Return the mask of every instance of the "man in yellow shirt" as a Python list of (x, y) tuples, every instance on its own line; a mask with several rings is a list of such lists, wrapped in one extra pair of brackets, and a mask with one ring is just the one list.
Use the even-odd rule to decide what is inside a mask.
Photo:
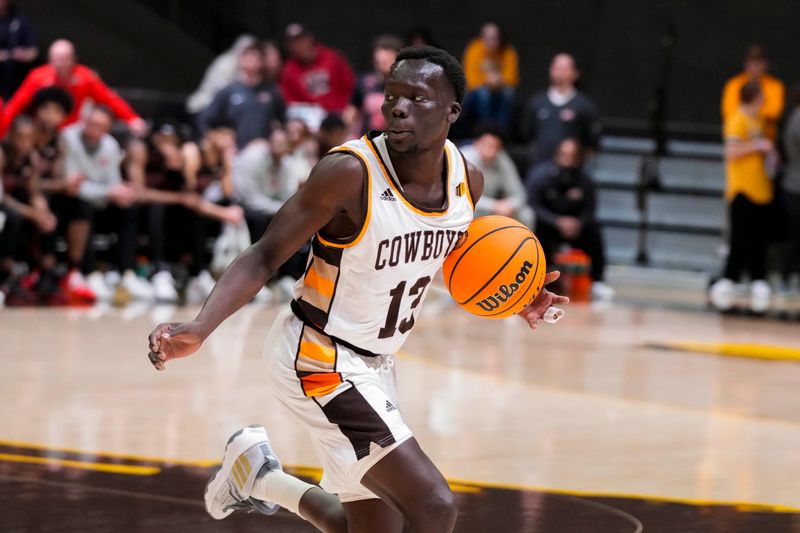
[(777, 136), (777, 125), (784, 110), (784, 85), (780, 80), (768, 74), (769, 60), (765, 50), (762, 46), (756, 44), (749, 47), (744, 58), (744, 71), (728, 80), (723, 91), (721, 106), (721, 111), (724, 122), (740, 108), (740, 90), (747, 82), (754, 81), (759, 84), (764, 101), (759, 109), (759, 116), (765, 120), (765, 131), (767, 138), (774, 141)]
[(777, 158), (773, 142), (765, 136), (765, 122), (760, 113), (764, 103), (764, 97), (758, 82), (752, 81), (743, 85), (739, 92), (740, 107), (724, 121), (724, 132), (726, 171), (726, 183), (725, 198), (729, 205), (729, 253), (725, 268), (724, 277), (713, 284), (710, 290), (711, 303), (720, 310), (728, 310), (733, 306), (734, 285), (744, 273), (750, 274), (750, 310), (759, 313), (765, 312), (769, 307), (771, 291), (766, 281), (767, 267), (766, 263), (773, 195), (773, 185), (766, 168), (773, 165)]

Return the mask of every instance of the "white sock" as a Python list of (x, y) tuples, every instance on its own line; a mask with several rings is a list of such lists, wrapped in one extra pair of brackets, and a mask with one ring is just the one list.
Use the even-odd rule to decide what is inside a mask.
[(260, 500), (276, 503), (282, 507), (300, 516), (299, 507), (300, 501), (303, 495), (309, 490), (316, 486), (305, 482), (278, 469), (269, 472), (260, 478), (256, 479), (251, 496)]

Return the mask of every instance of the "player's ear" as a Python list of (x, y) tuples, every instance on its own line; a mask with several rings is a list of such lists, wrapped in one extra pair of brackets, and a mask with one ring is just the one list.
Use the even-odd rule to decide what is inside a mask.
[(449, 123), (452, 124), (456, 122), (460, 115), (462, 111), (462, 107), (460, 103), (455, 101), (451, 103), (449, 113), (447, 118)]

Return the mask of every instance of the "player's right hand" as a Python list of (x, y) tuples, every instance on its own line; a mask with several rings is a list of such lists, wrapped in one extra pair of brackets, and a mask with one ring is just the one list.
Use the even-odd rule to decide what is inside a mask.
[(150, 334), (148, 338), (149, 344), (149, 352), (148, 357), (151, 363), (158, 370), (165, 370), (166, 363), (171, 360), (188, 356), (197, 351), (202, 344), (204, 337), (194, 322), (186, 323), (164, 323), (157, 326)]

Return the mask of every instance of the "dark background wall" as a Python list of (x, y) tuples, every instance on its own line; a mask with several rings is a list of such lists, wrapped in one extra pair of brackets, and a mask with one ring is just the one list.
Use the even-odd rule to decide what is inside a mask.
[(532, 0), (519, 2), (452, 0), (406, 0), (402, 2), (285, 0), (19, 0), (20, 7), (34, 18), (43, 47), (62, 34), (76, 40), (82, 60), (98, 69), (110, 83), (119, 86), (188, 91), (194, 87), (213, 54), (227, 47), (236, 34), (247, 30), (263, 37), (278, 38), (287, 23), (300, 20), (313, 28), (321, 40), (343, 51), (360, 70), (368, 66), (370, 40), (379, 33), (403, 34), (413, 26), (428, 26), (439, 44), (458, 56), (484, 20), (495, 19), (505, 26), (521, 57), (522, 96), (546, 85), (547, 65), (553, 53), (564, 50), (574, 53), (583, 69), (583, 87), (598, 103), (604, 116), (613, 124), (644, 127), (655, 86), (662, 75), (663, 55), (662, 38), (671, 24), (677, 37), (669, 86), (668, 117), (673, 130), (715, 132), (718, 126), (719, 95), (725, 79), (739, 70), (743, 49), (752, 42), (764, 43), (773, 56), (773, 72), (790, 86), (800, 81), (800, 37), (796, 29), (800, 20), (800, 0)]

